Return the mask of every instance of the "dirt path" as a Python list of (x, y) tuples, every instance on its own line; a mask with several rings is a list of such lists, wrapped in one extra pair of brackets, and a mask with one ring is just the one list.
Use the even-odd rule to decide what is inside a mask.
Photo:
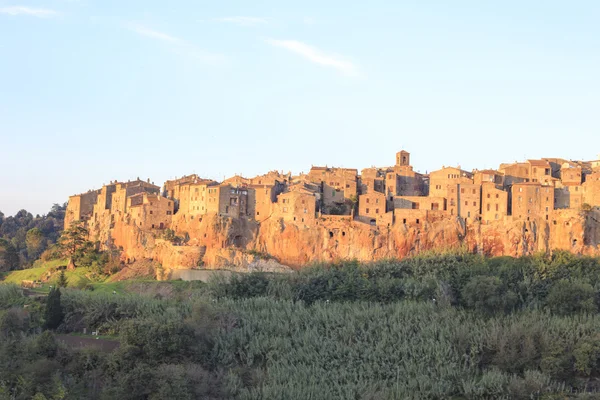
[(71, 347), (76, 349), (87, 348), (96, 348), (102, 351), (106, 352), (110, 352), (116, 349), (120, 346), (120, 342), (113, 340), (97, 339), (91, 336), (87, 337), (60, 334), (55, 337)]

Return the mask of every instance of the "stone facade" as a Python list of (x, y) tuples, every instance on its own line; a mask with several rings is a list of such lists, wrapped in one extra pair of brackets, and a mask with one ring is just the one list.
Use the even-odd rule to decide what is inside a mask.
[[(115, 245), (127, 249), (148, 232), (170, 228), (180, 236), (191, 232), (189, 245), (207, 249), (188, 252), (196, 256), (206, 253), (215, 260), (230, 246), (242, 248), (255, 241), (254, 248), (261, 251), (275, 248), (274, 239), (261, 235), (262, 226), (274, 235), (282, 234), (283, 244), (290, 232), (324, 230), (323, 243), (333, 254), (347, 248), (348, 254), (354, 254), (351, 248), (359, 236), (369, 237), (375, 249), (385, 231), (391, 243), (403, 243), (411, 249), (387, 250), (381, 254), (408, 254), (419, 249), (423, 238), (413, 242), (401, 235), (420, 235), (420, 231), (433, 235), (457, 235), (458, 240), (486, 235), (495, 229), (494, 235), (506, 235), (499, 241), (490, 236), (473, 248), (485, 248), (485, 254), (528, 254), (542, 249), (565, 247), (578, 252), (584, 252), (584, 243), (600, 241), (600, 228), (587, 213), (600, 216), (600, 163), (548, 158), (500, 165), (498, 169), (466, 171), (458, 167), (445, 167), (427, 174), (416, 172), (410, 164), (410, 153), (403, 150), (396, 154), (394, 166), (364, 168), (359, 176), (357, 169), (329, 167), (312, 167), (309, 173), (293, 176), (276, 170), (250, 179), (237, 175), (220, 183), (194, 174), (165, 182), (163, 190), (149, 181), (111, 182), (100, 189), (69, 197), (64, 227), (77, 220), (85, 221), (94, 239), (104, 245)], [(253, 234), (221, 234), (211, 238), (211, 229), (218, 229), (206, 221)], [(571, 239), (550, 238), (546, 235), (559, 235), (566, 230), (585, 232), (587, 239), (579, 234), (575, 248)], [(538, 241), (535, 248), (531, 247), (531, 235)], [(474, 225), (479, 230), (477, 234), (467, 232)], [(516, 230), (519, 225), (528, 227), (520, 234)], [(509, 226), (510, 234), (497, 232)], [(435, 243), (434, 238), (428, 238), (427, 243)], [(339, 246), (332, 250), (329, 243)], [(286, 258), (283, 246), (280, 254)], [(514, 247), (522, 238), (525, 242)]]

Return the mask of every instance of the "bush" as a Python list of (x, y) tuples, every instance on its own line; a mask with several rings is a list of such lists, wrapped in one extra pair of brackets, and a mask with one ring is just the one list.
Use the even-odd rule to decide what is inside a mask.
[(513, 291), (507, 291), (503, 283), (498, 277), (492, 276), (475, 276), (465, 285), (461, 293), (462, 298), (465, 306), (490, 315), (500, 311), (503, 312), (509, 311), (516, 305), (517, 299)]
[(553, 312), (562, 315), (568, 315), (574, 313), (586, 312), (593, 313), (597, 312), (597, 307), (595, 303), (595, 292), (592, 286), (588, 283), (580, 282), (574, 282), (564, 279), (555, 283), (550, 290), (547, 297), (546, 302), (547, 307)]

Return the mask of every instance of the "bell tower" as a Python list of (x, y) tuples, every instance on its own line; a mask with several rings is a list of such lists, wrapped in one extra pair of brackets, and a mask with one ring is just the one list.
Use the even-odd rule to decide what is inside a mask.
[(401, 152), (396, 153), (396, 166), (410, 166), (410, 153), (404, 150), (399, 151)]

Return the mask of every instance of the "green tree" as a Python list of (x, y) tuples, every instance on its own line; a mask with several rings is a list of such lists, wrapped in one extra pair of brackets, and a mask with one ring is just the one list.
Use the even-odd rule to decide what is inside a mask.
[(59, 280), (58, 278), (57, 286), (60, 288), (66, 288), (68, 285), (68, 281), (64, 270), (62, 270), (59, 275)]
[(480, 275), (472, 277), (464, 287), (461, 293), (463, 299), (466, 306), (488, 314), (493, 314), (499, 311), (507, 311), (515, 305), (517, 301), (517, 297), (514, 292), (506, 290), (500, 278), (493, 276), (485, 276)]
[(74, 221), (68, 229), (64, 231), (58, 241), (58, 244), (64, 256), (72, 260), (74, 265), (89, 252), (93, 251), (93, 244), (87, 239), (89, 233), (82, 221)]
[(64, 315), (64, 313), (61, 302), (61, 293), (59, 288), (52, 288), (47, 298), (45, 312), (45, 321), (44, 328), (53, 330), (56, 329), (62, 322)]
[(597, 307), (595, 303), (595, 292), (592, 286), (588, 283), (577, 281), (571, 281), (564, 279), (555, 283), (550, 290), (546, 299), (546, 305), (555, 313), (565, 315), (581, 312), (597, 312)]
[(14, 270), (19, 268), (20, 262), (19, 255), (17, 250), (10, 241), (4, 239), (0, 239), (0, 271), (9, 271)]
[(47, 241), (42, 232), (39, 228), (33, 228), (26, 232), (26, 237), (25, 241), (27, 250), (28, 257), (30, 260), (37, 259), (41, 254), (45, 250)]

